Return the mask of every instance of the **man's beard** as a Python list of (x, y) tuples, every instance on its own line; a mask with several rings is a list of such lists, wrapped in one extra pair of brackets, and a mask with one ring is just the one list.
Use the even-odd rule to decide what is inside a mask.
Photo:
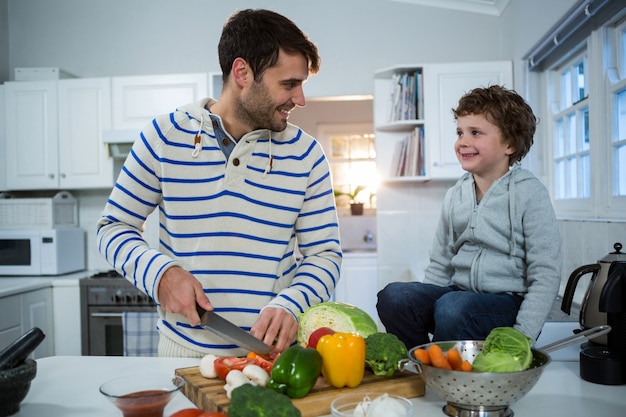
[[(286, 120), (283, 119), (277, 120), (276, 116), (279, 113), (267, 89), (263, 83), (254, 81), (252, 87), (249, 92), (245, 97), (241, 97), (236, 103), (235, 113), (239, 121), (243, 124), (252, 128), (252, 130), (263, 129), (269, 129), (273, 131), (284, 131), (287, 125)], [(287, 104), (280, 107), (288, 108)]]

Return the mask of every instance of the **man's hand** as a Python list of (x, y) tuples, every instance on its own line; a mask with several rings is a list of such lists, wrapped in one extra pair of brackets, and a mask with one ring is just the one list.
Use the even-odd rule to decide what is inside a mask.
[(190, 325), (194, 326), (200, 324), (200, 318), (197, 312), (196, 303), (206, 310), (213, 310), (213, 307), (208, 298), (204, 293), (201, 283), (189, 272), (178, 266), (174, 266), (166, 270), (159, 283), (158, 292), (158, 299), (161, 306), (166, 312), (185, 315), (189, 321)]
[(296, 335), (298, 327), (298, 323), (290, 312), (282, 308), (274, 307), (269, 307), (264, 309), (250, 331), (252, 335), (261, 340), (266, 344), (274, 347), (277, 352), (281, 352), (289, 347)]

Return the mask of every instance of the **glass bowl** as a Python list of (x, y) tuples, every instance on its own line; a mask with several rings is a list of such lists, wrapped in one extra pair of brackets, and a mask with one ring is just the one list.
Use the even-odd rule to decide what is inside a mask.
[(143, 374), (120, 377), (109, 381), (101, 385), (99, 389), (101, 393), (113, 403), (122, 413), (124, 417), (163, 417), (163, 412), (165, 407), (177, 392), (181, 390), (185, 383), (181, 377), (167, 374)]
[(399, 417), (409, 417), (412, 415), (413, 405), (411, 401), (404, 397), (396, 395), (379, 392), (361, 392), (344, 394), (332, 401), (331, 406), (331, 412), (333, 417), (386, 417), (390, 416)]

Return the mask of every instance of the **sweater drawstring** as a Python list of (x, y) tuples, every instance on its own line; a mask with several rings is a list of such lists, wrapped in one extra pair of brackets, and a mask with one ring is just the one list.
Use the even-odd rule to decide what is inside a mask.
[(515, 229), (515, 182), (514, 175), (516, 172), (516, 170), (512, 168), (509, 178), (509, 210), (510, 232), (510, 238), (509, 242), (510, 250), (510, 256), (514, 258), (516, 250)]
[(264, 171), (263, 176), (264, 177), (270, 172), (273, 166), (273, 160), (274, 158), (272, 154), (272, 141), (271, 130), (269, 134), (268, 157), (268, 162), (266, 166)]
[(203, 123), (203, 116), (201, 113), (200, 118), (200, 125), (198, 130), (194, 138), (194, 149), (191, 154), (193, 158), (197, 158), (199, 154), (199, 153), (202, 149), (202, 142), (201, 135)]

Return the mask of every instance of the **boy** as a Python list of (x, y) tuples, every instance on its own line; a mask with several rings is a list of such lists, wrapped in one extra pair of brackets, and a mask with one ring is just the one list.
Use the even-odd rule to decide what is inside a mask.
[(557, 295), (561, 276), (560, 237), (555, 215), (547, 189), (532, 173), (520, 167), (519, 163), (532, 146), (537, 121), (529, 105), (515, 92), (496, 85), (485, 88), (477, 88), (462, 97), (453, 113), (457, 123), (456, 155), (466, 173), (446, 194), (424, 282), (393, 282), (379, 292), (377, 307), (380, 319), (388, 331), (398, 336), (409, 348), (430, 342), (429, 333), (433, 341), (454, 340), (484, 340), (494, 327), (512, 326), (533, 339), (537, 338)]

